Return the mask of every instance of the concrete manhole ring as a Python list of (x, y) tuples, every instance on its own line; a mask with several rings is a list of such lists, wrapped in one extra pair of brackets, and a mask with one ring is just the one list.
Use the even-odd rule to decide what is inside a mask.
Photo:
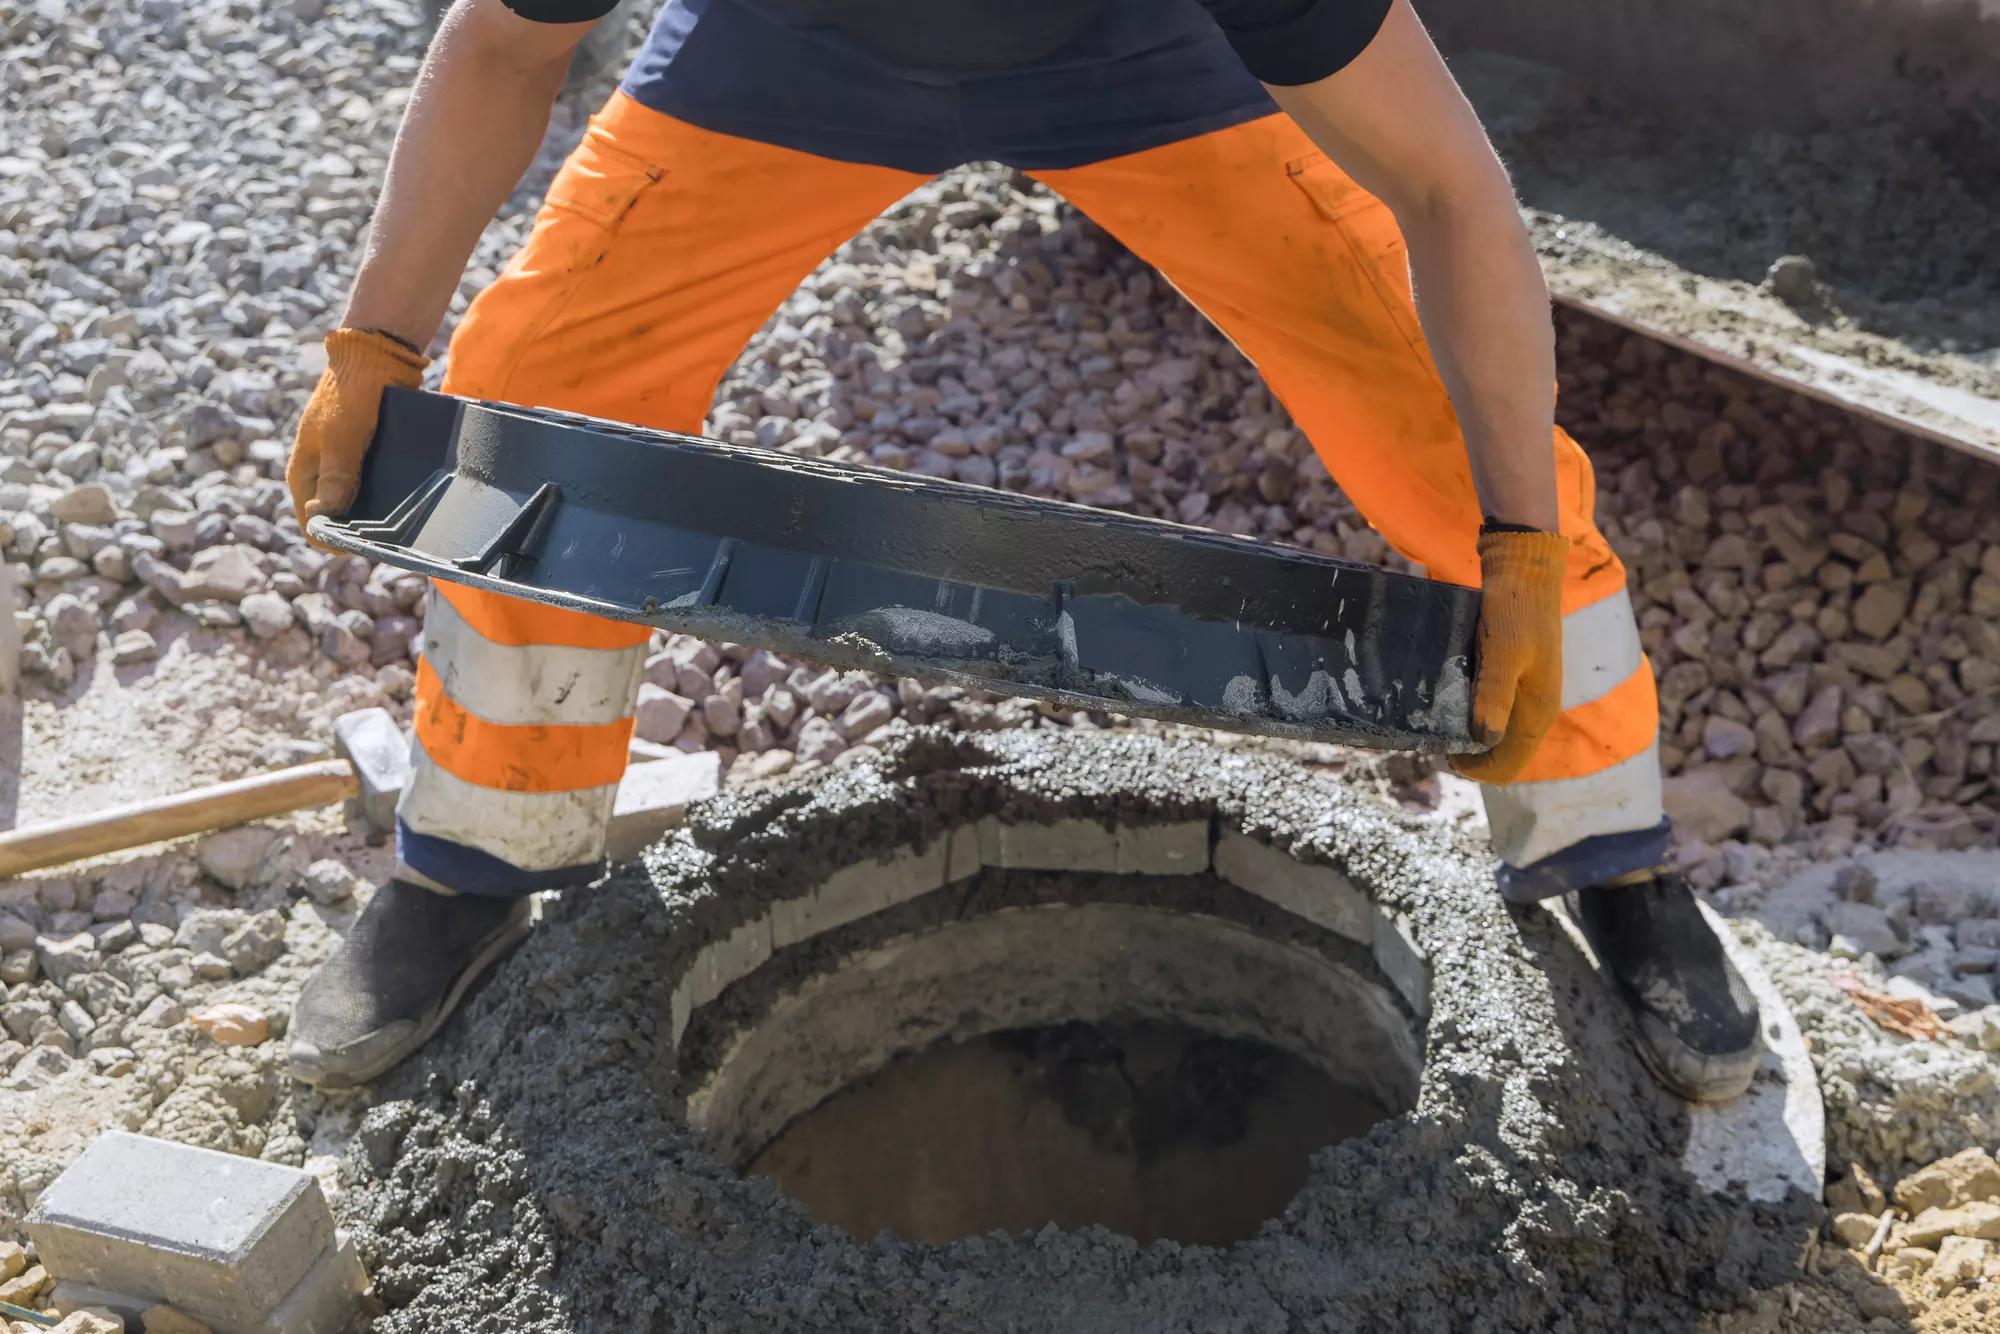
[[(554, 905), (544, 928), (445, 1036), (424, 1086), (376, 1111), (364, 1132), (354, 1223), (398, 1311), (389, 1329), (440, 1329), (507, 1292), (530, 1329), (668, 1328), (1519, 1329), (1562, 1315), (1576, 1328), (1668, 1327), (1784, 1273), (1808, 1243), (1818, 1191), (1817, 1145), (1783, 1114), (1797, 1069), (1773, 1053), (1754, 1099), (1721, 1136), (1643, 1075), (1624, 1020), (1555, 916), (1500, 903), (1482, 854), (1308, 772), (1264, 758), (1137, 737), (916, 732), (876, 760), (709, 802), (635, 870)], [(1242, 1082), (1258, 1089), (1220, 1130), (1199, 1114)], [(1763, 1142), (1752, 1175), (1715, 1144), (1744, 1136)], [(509, 1225), (504, 1244), (472, 1224), (499, 1193)], [(495, 1290), (494, 1244), (532, 1254)], [(1238, 1141), (1267, 1133), (1281, 1149), (1242, 1156)]]

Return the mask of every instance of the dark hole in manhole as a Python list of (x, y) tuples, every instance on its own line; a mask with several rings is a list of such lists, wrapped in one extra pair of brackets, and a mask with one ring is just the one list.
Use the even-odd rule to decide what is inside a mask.
[(1303, 1185), (1313, 1151), (1366, 1130), (1393, 1113), (1365, 1091), (1342, 1086), (1308, 1061), (1273, 1046), (1160, 1022), (1070, 1023), (995, 1033), (906, 1055), (846, 1087), (794, 1121), (749, 1164), (821, 1219), (865, 1240), (884, 1228), (907, 1240), (941, 1243), (989, 1232), (1100, 1224), (1144, 1243), (1163, 1239), (1225, 1245), (1247, 1238), (1284, 1209)]

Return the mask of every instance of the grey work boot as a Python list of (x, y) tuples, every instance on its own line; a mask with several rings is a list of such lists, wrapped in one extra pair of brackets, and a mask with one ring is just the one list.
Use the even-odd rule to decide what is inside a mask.
[(470, 985), (526, 935), (533, 922), (533, 899), (446, 895), (391, 879), (378, 889), (336, 951), (310, 976), (295, 1006), (289, 1029), (289, 1059), (292, 1076), (303, 1082), (326, 1087), (345, 1087), (365, 1083), (381, 1075), (428, 1040), (450, 1015)]
[(1565, 895), (1565, 904), (1640, 1027), (1639, 1055), (1658, 1081), (1681, 1098), (1697, 1102), (1724, 1102), (1746, 1090), (1761, 1060), (1758, 1004), (1698, 907), (1694, 895), (1679, 874), (1663, 872), (1636, 883), (1595, 887)]

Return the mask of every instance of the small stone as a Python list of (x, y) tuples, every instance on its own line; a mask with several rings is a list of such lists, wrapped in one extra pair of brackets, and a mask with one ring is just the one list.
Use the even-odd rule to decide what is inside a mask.
[(2000, 1163), (1985, 1149), (1975, 1146), (1912, 1172), (1899, 1181), (1895, 1190), (1895, 1201), (1899, 1207), (1914, 1215), (1934, 1208), (1951, 1207), (1980, 1202), (2000, 1203)]
[(37, 962), (43, 972), (60, 987), (76, 974), (95, 970), (101, 964), (101, 956), (94, 937), (85, 930), (62, 938), (40, 937), (36, 943)]
[(1839, 735), (1842, 694), (1840, 686), (1830, 684), (1814, 695), (1794, 723), (1792, 734), (1795, 744), (1804, 749), (1818, 748)]
[(1839, 1212), (1858, 1212), (1878, 1216), (1889, 1206), (1885, 1193), (1867, 1170), (1858, 1163), (1851, 1165), (1848, 1173), (1827, 1189), (1827, 1204)]
[(1987, 1240), (2000, 1239), (2000, 1203), (1976, 1202), (1956, 1207), (1931, 1207), (1917, 1214), (1907, 1225), (1907, 1241), (1916, 1246), (1932, 1246), (1948, 1236), (1974, 1237)]
[(842, 737), (851, 744), (861, 741), (890, 720), (895, 714), (895, 707), (882, 693), (871, 691), (856, 698), (839, 717), (836, 726)]
[(270, 1019), (264, 1012), (251, 1006), (237, 1003), (220, 1003), (193, 1012), (187, 1017), (190, 1024), (219, 1044), (227, 1046), (253, 1046), (263, 1043), (270, 1035)]
[(1902, 626), (1911, 601), (1912, 589), (1907, 581), (1896, 580), (1871, 584), (1851, 606), (1850, 615), (1854, 629), (1873, 639), (1883, 640), (1896, 633)]
[[(1947, 1026), (1961, 1042), (1974, 1050), (1988, 1052), (2000, 1052), (2000, 1006), (1988, 1006), (1956, 1017), (1947, 1022)], [(0, 970), (0, 979), (5, 977), (4, 970)]]
[(114, 663), (121, 666), (132, 665), (152, 660), (158, 657), (158, 645), (152, 634), (144, 630), (133, 629), (121, 632), (114, 640), (112, 654)]
[(693, 709), (693, 700), (646, 680), (639, 685), (635, 713), (635, 733), (640, 739), (662, 745), (672, 744)]
[(205, 980), (221, 980), (233, 977), (233, 971), (228, 961), (214, 953), (205, 952), (194, 955), (188, 962), (188, 966), (195, 977)]
[(27, 1268), (27, 1255), (25, 1249), (20, 1243), (10, 1240), (0, 1240), (0, 1281), (10, 1280), (21, 1274)]
[(256, 915), (225, 937), (218, 950), (238, 976), (250, 976), (270, 965), (283, 953), (287, 920), (281, 912), (271, 910)]
[(1878, 1217), (1857, 1212), (1835, 1214), (1831, 1225), (1834, 1237), (1852, 1250), (1861, 1250), (1871, 1240), (1878, 1224)]
[(124, 1334), (125, 1326), (124, 1319), (107, 1308), (92, 1307), (77, 1310), (70, 1313), (56, 1325), (50, 1328), (49, 1334)]
[(1763, 286), (1780, 300), (1789, 306), (1810, 308), (1821, 304), (1821, 298), (1814, 264), (1810, 258), (1800, 255), (1785, 255), (1774, 261), (1768, 269)]
[(1685, 833), (1705, 843), (1717, 843), (1741, 833), (1750, 823), (1750, 807), (1730, 789), (1727, 779), (1719, 770), (1705, 768), (1692, 770), (1667, 778), (1663, 787), (1664, 802), (1668, 814)]
[(117, 510), (109, 489), (100, 483), (91, 482), (73, 487), (58, 497), (50, 507), (50, 515), (59, 522), (109, 526), (117, 520)]
[(29, 922), (12, 913), (0, 912), (0, 950), (11, 951), (32, 948), (36, 940), (37, 932)]
[(1750, 753), (1756, 748), (1756, 738), (1750, 727), (1738, 721), (1717, 715), (1712, 715), (1705, 720), (1703, 728), (1703, 745), (1710, 758), (1724, 760)]
[(68, 651), (71, 657), (80, 661), (94, 656), (99, 627), (96, 615), (79, 598), (65, 592), (51, 599), (44, 611), (52, 644)]
[[(51, 1045), (42, 1044), (31, 1047), (13, 1066), (4, 1082), (0, 1082), (0, 1088), (15, 1091), (24, 1091), (45, 1087), (70, 1069), (74, 1061), (69, 1054)], [(0, 1286), (0, 1300), (20, 1300), (6, 1297), (4, 1286)]]
[(846, 748), (846, 743), (832, 723), (820, 716), (808, 720), (801, 728), (795, 749), (798, 760), (804, 763), (829, 763)]
[(278, 593), (265, 591), (253, 593), (243, 598), (238, 605), (246, 631), (253, 637), (260, 640), (268, 640), (292, 628), (295, 620), (290, 604)]
[(23, 949), (8, 952), (0, 956), (0, 985), (12, 986), (31, 981), (38, 975), (39, 967), (35, 953), (31, 950)]
[(331, 858), (322, 858), (311, 863), (303, 873), (302, 884), (307, 894), (316, 904), (329, 905), (345, 902), (352, 897), (358, 879), (345, 863)]
[(1829, 934), (1846, 937), (1860, 953), (1874, 954), (1879, 958), (1888, 959), (1906, 952), (1906, 946), (1896, 931), (1889, 913), (1876, 905), (1844, 901), (1831, 904), (1820, 915)]
[(197, 850), (197, 861), (205, 872), (230, 889), (241, 891), (253, 887), (260, 881), (282, 840), (279, 831), (264, 826), (246, 825), (218, 831), (205, 838)]
[(30, 1306), (39, 1292), (49, 1284), (50, 1278), (44, 1266), (37, 1264), (29, 1267), (13, 1278), (0, 1282), (0, 1300), (19, 1306)]
[(708, 733), (712, 737), (726, 738), (735, 736), (742, 725), (741, 708), (737, 701), (724, 693), (717, 693), (710, 696), (702, 702), (702, 717)]
[(172, 997), (163, 993), (154, 997), (135, 1017), (133, 1022), (143, 1028), (156, 1030), (169, 1028), (180, 1022), (184, 1015), (183, 1007)]
[(1988, 1260), (1994, 1249), (1991, 1241), (1962, 1236), (1952, 1236), (1944, 1239), (1939, 1246), (1937, 1258), (1929, 1273), (1941, 1293), (1948, 1293), (1959, 1287), (1976, 1281), (1984, 1275)]
[[(1935, 1250), (1911, 1246), (1899, 1249), (1883, 1262), (1883, 1273), (1887, 1278), (1906, 1282), (1927, 1274), (1936, 1257)], [(1856, 1306), (1867, 1316), (1905, 1316), (1909, 1314), (1893, 1288), (1869, 1285), (1855, 1293)]]
[(740, 674), (742, 680), (745, 701), (761, 700), (769, 689), (783, 682), (791, 669), (790, 664), (770, 651), (760, 649), (755, 651), (744, 661)]
[(212, 599), (235, 603), (262, 589), (266, 582), (254, 548), (239, 543), (204, 549), (194, 555), (182, 584), (189, 600)]

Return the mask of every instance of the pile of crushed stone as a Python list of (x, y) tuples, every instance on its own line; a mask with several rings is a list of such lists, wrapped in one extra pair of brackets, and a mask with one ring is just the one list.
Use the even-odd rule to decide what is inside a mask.
[[(1144, 737), (998, 734), (972, 745), (920, 731), (871, 758), (717, 798), (637, 866), (553, 901), (540, 929), (371, 1112), (351, 1154), (341, 1207), (387, 1307), (380, 1334), (456, 1331), (731, 1330), (1609, 1330), (1682, 1328), (1788, 1278), (1822, 1217), (1817, 1200), (1757, 1205), (1705, 1195), (1678, 1167), (1688, 1114), (1640, 1071), (1627, 1024), (1545, 913), (1504, 906), (1476, 848), (1283, 762)], [(839, 867), (991, 813), (1016, 821), (1113, 813), (1213, 814), (1304, 860), (1331, 863), (1405, 920), (1435, 965), (1428, 1055), (1416, 1110), (1315, 1154), (1303, 1192), (1252, 1239), (1228, 1249), (1136, 1241), (1093, 1227), (916, 1246), (883, 1234), (864, 1244), (814, 1220), (766, 1181), (741, 1177), (707, 1151), (681, 1115), (668, 1005), (687, 938), (719, 914), (732, 920)]]

